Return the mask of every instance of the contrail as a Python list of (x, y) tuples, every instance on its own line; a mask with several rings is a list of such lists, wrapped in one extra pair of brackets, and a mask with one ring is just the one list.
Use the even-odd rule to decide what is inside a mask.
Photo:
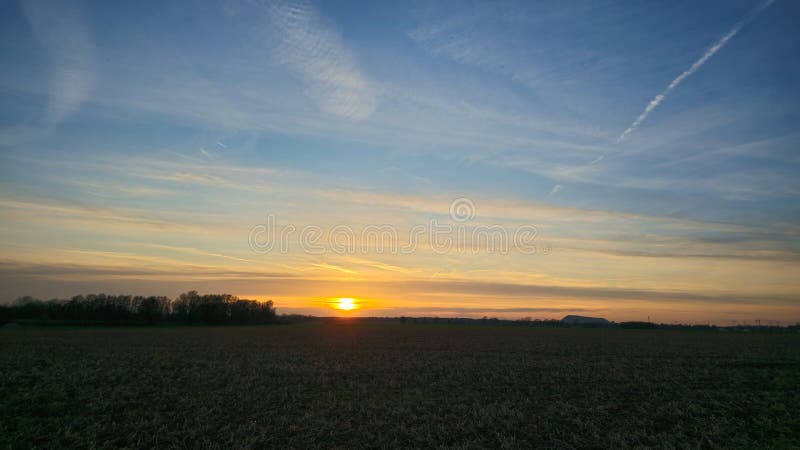
[(648, 104), (644, 110), (636, 119), (618, 138), (616, 142), (621, 142), (624, 138), (635, 130), (648, 116), (654, 109), (660, 105), (669, 93), (688, 77), (698, 70), (716, 53), (746, 25), (750, 22), (762, 11), (771, 5), (776, 0), (767, 0), (736, 24), (731, 30), (715, 43), (695, 62), (686, 70), (674, 79), (662, 92), (657, 95)]

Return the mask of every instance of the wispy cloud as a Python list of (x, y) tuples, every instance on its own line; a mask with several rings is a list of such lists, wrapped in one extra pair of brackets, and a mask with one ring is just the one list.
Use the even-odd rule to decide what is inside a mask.
[(278, 58), (310, 86), (312, 95), (316, 96), (321, 109), (327, 113), (357, 121), (368, 118), (376, 110), (376, 96), (370, 82), (360, 69), (352, 52), (345, 46), (337, 32), (327, 24), (312, 4), (302, 1), (278, 1), (270, 5), (270, 23), (281, 40), (277, 53)]
[(754, 19), (762, 11), (771, 5), (776, 0), (767, 0), (734, 26), (730, 31), (717, 41), (696, 61), (689, 68), (673, 79), (667, 87), (650, 101), (644, 110), (624, 132), (617, 138), (617, 144), (623, 140), (644, 122), (651, 112), (657, 108), (664, 100), (668, 94), (687, 78), (698, 70), (713, 56), (721, 49), (746, 25)]
[(216, 257), (240, 262), (251, 263), (256, 263), (257, 261), (250, 259), (236, 257), (217, 252), (211, 252), (199, 249), (188, 247), (182, 247), (170, 245), (156, 244), (141, 244), (142, 246), (173, 251), (176, 252), (185, 253), (195, 255)]
[(89, 94), (95, 77), (94, 60), (94, 45), (89, 32), (82, 20), (81, 14), (65, 2), (23, 1), (22, 6), (29, 23), (51, 62), (52, 69), (49, 93), (49, 102), (44, 119), (45, 126), (55, 126), (78, 109)]
[(331, 264), (322, 262), (318, 263), (313, 263), (310, 265), (318, 268), (340, 272), (348, 274), (357, 274), (358, 272), (347, 268)]
[[(193, 218), (194, 223), (189, 220), (162, 218), (151, 212), (129, 208), (119, 208), (85, 205), (74, 202), (60, 202), (56, 201), (2, 197), (0, 201), (0, 210), (6, 223), (13, 222), (46, 223), (52, 226), (71, 226), (86, 229), (90, 228), (97, 231), (104, 230), (110, 230), (118, 232), (122, 230), (149, 230), (153, 231), (182, 233), (189, 232), (201, 232), (209, 229), (207, 224), (200, 224), (198, 215)], [(218, 230), (223, 231), (225, 226), (217, 225)]]

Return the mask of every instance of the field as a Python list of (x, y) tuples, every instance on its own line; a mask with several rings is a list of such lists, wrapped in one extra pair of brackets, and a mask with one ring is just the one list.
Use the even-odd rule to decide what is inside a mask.
[(0, 446), (5, 447), (321, 447), (591, 447), (673, 446), (800, 447), (800, 336), (796, 333), (744, 333), (695, 331), (542, 328), (412, 324), (318, 323), (253, 327), (206, 327), (28, 328), (0, 329)]

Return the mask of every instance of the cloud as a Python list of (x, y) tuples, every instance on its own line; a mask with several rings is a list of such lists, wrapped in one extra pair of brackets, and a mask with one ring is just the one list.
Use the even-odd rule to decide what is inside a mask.
[(187, 218), (191, 214), (184, 212), (174, 219), (157, 217), (161, 214), (134, 208), (118, 208), (87, 205), (66, 201), (62, 202), (45, 200), (6, 198), (0, 198), (0, 206), (5, 222), (32, 223), (45, 223), (52, 227), (76, 227), (82, 229), (91, 229), (95, 231), (110, 230), (118, 233), (122, 231), (144, 230), (179, 233), (192, 232), (203, 233), (215, 228), (219, 231), (225, 231), (226, 226), (222, 224), (213, 225), (207, 222), (200, 222), (203, 215), (197, 214)]
[(746, 249), (741, 251), (727, 250), (730, 246), (715, 246), (721, 251), (713, 252), (715, 247), (711, 247), (711, 251), (703, 252), (688, 252), (681, 249), (674, 251), (669, 250), (665, 251), (657, 248), (653, 250), (622, 250), (611, 248), (594, 249), (576, 246), (572, 243), (567, 246), (559, 246), (559, 250), (572, 250), (582, 253), (592, 253), (601, 255), (640, 258), (671, 258), (684, 260), (691, 259), (762, 261), (771, 261), (795, 263), (800, 261), (800, 253), (792, 250)]
[(551, 196), (555, 195), (562, 191), (563, 190), (563, 186), (560, 184), (555, 184), (552, 189), (548, 195)]
[(421, 294), (443, 293), (453, 295), (459, 295), (462, 301), (464, 296), (482, 297), (496, 299), (504, 297), (536, 299), (562, 298), (569, 299), (612, 300), (617, 302), (628, 301), (693, 301), (715, 303), (749, 303), (756, 304), (772, 301), (776, 304), (796, 305), (798, 298), (795, 294), (775, 294), (768, 296), (756, 296), (723, 292), (693, 292), (674, 290), (660, 290), (632, 289), (597, 286), (565, 286), (449, 280), (439, 281), (414, 281), (401, 283), (406, 292)]
[(305, 1), (277, 1), (270, 5), (270, 22), (280, 40), (276, 55), (278, 59), (298, 75), (310, 86), (311, 94), (316, 97), (321, 109), (328, 113), (356, 121), (364, 120), (372, 115), (376, 108), (376, 96), (370, 82), (360, 69), (355, 58), (332, 27), (328, 26), (315, 8)]
[(114, 253), (104, 252), (93, 252), (102, 260), (96, 264), (81, 264), (63, 263), (59, 264), (30, 262), (15, 260), (0, 260), (0, 280), (21, 277), (43, 280), (95, 280), (110, 281), (116, 279), (161, 280), (165, 281), (184, 280), (214, 280), (218, 281), (247, 279), (255, 282), (266, 279), (291, 280), (295, 275), (289, 273), (271, 272), (253, 269), (249, 271), (213, 266), (206, 266), (198, 264), (189, 264), (157, 258), (138, 257), (146, 265), (120, 264), (112, 259)]
[[(533, 89), (541, 88), (548, 80), (541, 66), (530, 61), (531, 54), (546, 52), (552, 48), (541, 43), (535, 52), (519, 44), (520, 40), (518, 18), (527, 14), (527, 8), (515, 8), (507, 14), (496, 10), (509, 8), (509, 5), (498, 8), (494, 5), (472, 5), (464, 4), (456, 8), (459, 12), (439, 21), (427, 22), (409, 32), (408, 36), (418, 45), (431, 54), (446, 58), (457, 63), (467, 65), (500, 75)], [(485, 31), (499, 26), (503, 28), (501, 33), (489, 33)], [(537, 25), (541, 25), (540, 18), (536, 20)], [(532, 24), (527, 20), (522, 20), (527, 25)]]
[(253, 263), (258, 263), (254, 260), (236, 257), (216, 252), (211, 252), (199, 249), (188, 247), (183, 247), (159, 244), (141, 244), (142, 246), (160, 249), (170, 250), (176, 252), (185, 253), (193, 255), (208, 256), (216, 257), (240, 262)]
[(312, 263), (311, 266), (327, 270), (331, 270), (348, 274), (357, 274), (358, 272), (347, 268), (322, 262), (320, 263)]
[(80, 13), (63, 2), (22, 1), (22, 8), (30, 25), (52, 64), (52, 70), (49, 91), (49, 101), (44, 120), (46, 127), (55, 126), (77, 110), (89, 94), (95, 77), (94, 46), (89, 31), (83, 23)]
[(552, 313), (557, 314), (564, 313), (587, 312), (596, 311), (596, 309), (581, 308), (575, 307), (532, 307), (500, 308), (459, 307), (455, 306), (453, 307), (394, 307), (390, 308), (369, 310), (369, 315), (380, 316), (413, 315), (416, 316), (422, 315), (451, 316), (466, 317), (494, 314), (504, 315), (518, 313)]
[[(553, 309), (552, 305), (567, 302), (579, 307), (598, 306), (622, 308), (627, 304), (658, 302), (669, 304), (685, 302), (709, 305), (783, 305), (797, 308), (798, 295), (791, 293), (765, 293), (761, 295), (742, 294), (726, 291), (699, 291), (623, 288), (591, 286), (530, 284), (454, 280), (450, 279), (391, 281), (344, 280), (300, 277), (290, 274), (261, 270), (238, 270), (219, 267), (174, 263), (169, 267), (137, 264), (123, 265), (26, 262), (18, 260), (1, 260), (0, 265), (0, 302), (24, 295), (48, 296), (64, 294), (63, 285), (85, 281), (94, 283), (82, 288), (84, 293), (99, 289), (118, 292), (125, 291), (125, 281), (140, 281), (134, 292), (138, 292), (145, 286), (150, 286), (149, 292), (167, 292), (166, 286), (177, 283), (184, 286), (214, 291), (228, 291), (242, 296), (247, 292), (263, 292), (273, 296), (328, 297), (333, 292), (362, 292), (379, 296), (419, 299), (419, 304), (411, 307), (452, 309), (474, 304), (491, 311), (513, 308), (520, 312), (533, 312), (532, 308)], [(36, 281), (35, 289), (27, 289)]]
[(644, 122), (651, 112), (657, 108), (664, 100), (669, 93), (687, 78), (698, 70), (715, 54), (726, 45), (728, 41), (734, 37), (740, 30), (757, 16), (762, 11), (772, 4), (775, 0), (767, 0), (743, 19), (736, 24), (731, 30), (715, 43), (696, 61), (689, 68), (673, 79), (667, 87), (650, 101), (644, 110), (624, 132), (617, 138), (617, 143), (622, 141), (640, 125)]

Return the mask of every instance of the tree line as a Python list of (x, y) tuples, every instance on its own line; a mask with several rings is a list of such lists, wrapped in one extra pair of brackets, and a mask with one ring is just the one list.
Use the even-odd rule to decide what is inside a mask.
[(19, 321), (32, 321), (76, 323), (132, 324), (151, 324), (161, 322), (170, 322), (192, 324), (263, 324), (276, 322), (276, 312), (272, 301), (259, 301), (239, 298), (228, 294), (213, 294), (201, 295), (194, 291), (188, 291), (173, 299), (162, 296), (140, 296), (95, 294), (75, 296), (69, 299), (54, 299), (45, 301), (29, 297), (22, 297), (10, 305), (0, 305), (0, 323)]

